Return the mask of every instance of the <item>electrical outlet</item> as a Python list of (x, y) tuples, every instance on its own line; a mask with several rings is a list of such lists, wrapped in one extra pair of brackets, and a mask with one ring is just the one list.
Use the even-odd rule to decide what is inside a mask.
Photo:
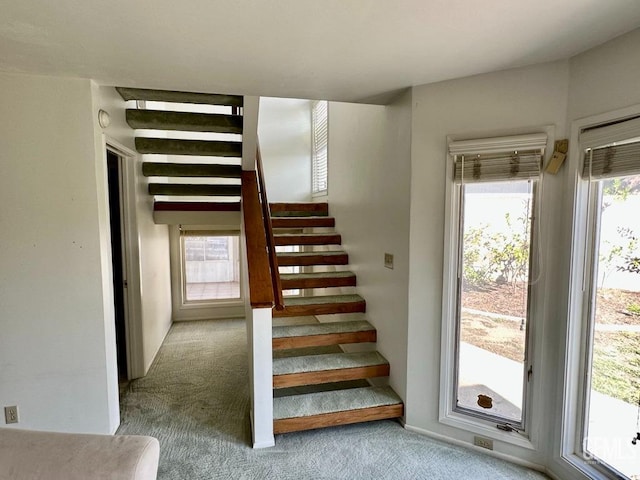
[(17, 406), (8, 406), (4, 408), (5, 414), (5, 420), (6, 424), (11, 424), (18, 423), (18, 410)]
[(386, 268), (393, 269), (394, 267), (394, 256), (393, 254), (385, 253), (384, 256), (384, 265)]
[(493, 440), (478, 436), (474, 436), (474, 445), (490, 450), (493, 450)]

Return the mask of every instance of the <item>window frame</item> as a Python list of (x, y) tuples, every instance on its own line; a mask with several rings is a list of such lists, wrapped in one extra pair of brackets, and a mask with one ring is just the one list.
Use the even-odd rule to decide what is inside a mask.
[[(328, 196), (328, 191), (329, 156), (329, 102), (324, 100), (316, 100), (311, 103), (311, 189), (312, 197)], [(325, 156), (325, 166), (324, 164), (325, 177), (324, 181), (325, 185), (325, 189), (317, 189), (316, 186), (318, 183), (317, 179), (318, 161), (318, 151), (320, 150), (316, 144), (316, 130), (318, 126), (316, 118), (316, 107), (323, 102), (326, 104), (326, 116), (324, 121), (326, 130), (324, 150), (326, 151)]]
[[(576, 120), (572, 124), (568, 167), (572, 190), (566, 193), (573, 199), (570, 253), (570, 274), (566, 307), (567, 331), (561, 354), (564, 361), (562, 389), (562, 408), (559, 434), (560, 442), (555, 450), (560, 466), (575, 469), (592, 478), (600, 479), (621, 478), (611, 469), (586, 457), (582, 445), (586, 413), (588, 408), (587, 387), (590, 383), (587, 367), (590, 363), (592, 331), (590, 326), (594, 283), (591, 279), (593, 275), (598, 240), (594, 219), (600, 215), (597, 211), (597, 189), (589, 185), (589, 180), (582, 179), (583, 150), (603, 141), (580, 142), (580, 136), (586, 130), (640, 116), (640, 104), (622, 109)], [(621, 128), (619, 132), (620, 137), (633, 134)]]
[[(540, 426), (532, 421), (543, 416), (542, 403), (543, 368), (540, 361), (531, 376), (526, 393), (527, 412), (523, 411), (522, 425), (524, 432), (506, 432), (496, 428), (497, 424), (504, 422), (460, 412), (456, 408), (456, 396), (455, 391), (457, 379), (456, 363), (458, 355), (457, 347), (457, 292), (458, 288), (457, 273), (459, 259), (461, 199), (460, 188), (454, 181), (455, 156), (447, 152), (446, 161), (445, 233), (444, 238), (443, 273), (443, 295), (442, 314), (439, 422), (445, 425), (458, 428), (530, 450), (538, 449)], [(537, 282), (529, 288), (529, 309), (527, 357), (528, 365), (534, 365), (542, 356), (542, 325), (541, 318), (544, 314), (544, 308), (536, 308), (545, 291), (546, 279), (541, 273), (540, 243), (545, 235), (542, 231), (542, 225), (534, 226), (533, 241), (530, 248), (530, 278), (538, 278)], [(490, 144), (497, 148), (516, 141), (520, 133), (531, 134), (530, 130), (525, 132), (515, 131), (511, 137), (499, 137), (489, 134), (476, 142)], [(546, 152), (552, 151), (554, 126), (546, 126), (538, 129), (539, 134), (546, 134), (546, 145), (543, 149), (543, 159), (547, 157)], [(544, 208), (541, 188), (537, 189), (535, 201), (541, 203), (536, 211), (541, 212)], [(447, 136), (447, 145), (465, 139), (457, 136)], [(523, 375), (528, 370), (523, 368)]]
[(243, 262), (241, 251), (243, 246), (239, 243), (240, 298), (219, 300), (198, 300), (186, 301), (184, 252), (182, 247), (183, 243), (180, 232), (181, 227), (190, 230), (203, 230), (210, 231), (213, 236), (239, 236), (239, 242), (241, 242), (240, 232), (235, 230), (219, 230), (214, 227), (205, 225), (171, 225), (169, 231), (170, 251), (171, 287), (171, 298), (173, 310), (173, 321), (224, 318), (239, 318), (244, 316), (244, 303), (245, 293), (242, 280)]

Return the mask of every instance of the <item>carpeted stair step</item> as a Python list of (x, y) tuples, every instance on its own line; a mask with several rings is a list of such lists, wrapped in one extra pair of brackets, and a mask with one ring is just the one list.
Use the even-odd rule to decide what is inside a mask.
[(327, 251), (325, 252), (283, 252), (277, 253), (278, 265), (281, 266), (300, 266), (323, 265), (344, 265), (348, 264), (348, 254), (343, 251)]
[(292, 216), (296, 217), (313, 216), (328, 216), (328, 203), (271, 203), (270, 206), (271, 215), (275, 217), (288, 217)]
[(285, 309), (281, 310), (273, 310), (273, 317), (305, 316), (314, 315), (324, 315), (344, 313), (362, 313), (366, 311), (366, 303), (364, 299), (358, 295), (332, 295), (328, 296), (288, 297), (284, 298)]
[(277, 246), (306, 245), (337, 245), (341, 244), (341, 235), (334, 233), (329, 234), (278, 234), (274, 236), (275, 244)]
[(403, 403), (399, 396), (389, 387), (365, 387), (359, 388), (297, 395), (274, 398), (274, 433), (278, 434), (346, 424), (358, 423), (375, 420), (398, 418), (403, 415)]
[(272, 217), (272, 224), (273, 228), (297, 229), (300, 228), (327, 227), (335, 227), (335, 220), (333, 217), (321, 216), (310, 216), (308, 217)]
[(388, 376), (390, 369), (388, 361), (376, 351), (370, 352), (335, 353), (331, 354), (296, 356), (273, 359), (273, 388), (283, 388), (353, 380)]
[(272, 327), (272, 346), (274, 350), (303, 348), (355, 343), (376, 342), (377, 338), (377, 333), (375, 329), (369, 322), (362, 320), (358, 321), (332, 322), (281, 326)]
[(166, 177), (207, 177), (230, 178), (240, 178), (242, 170), (240, 165), (205, 164), (199, 163), (173, 163), (151, 162), (143, 162), (142, 167), (143, 175), (147, 177), (157, 176)]
[(238, 134), (242, 134), (243, 120), (242, 116), (235, 115), (198, 113), (152, 110), (132, 109), (126, 109), (126, 120), (130, 127), (134, 129), (171, 130), (177, 131), (208, 132)]
[(154, 211), (160, 211), (201, 212), (240, 212), (240, 202), (182, 202), (160, 201), (156, 201), (154, 204)]
[(295, 289), (322, 288), (337, 287), (345, 287), (356, 286), (356, 275), (352, 272), (346, 271), (340, 272), (320, 272), (304, 273), (288, 274), (280, 273), (282, 288), (286, 290)]
[(242, 157), (242, 142), (233, 141), (195, 140), (137, 137), (136, 137), (135, 142), (136, 150), (142, 154), (190, 155), (201, 156), (232, 157)]
[(176, 103), (191, 103), (200, 104), (219, 105), (243, 107), (243, 96), (231, 95), (171, 91), (161, 90), (115, 87), (118, 92), (125, 101), (132, 100), (139, 100), (163, 102)]
[(177, 196), (240, 196), (241, 192), (241, 185), (218, 185), (196, 184), (173, 184), (163, 183), (159, 184), (151, 183), (148, 186), (149, 194), (154, 195)]

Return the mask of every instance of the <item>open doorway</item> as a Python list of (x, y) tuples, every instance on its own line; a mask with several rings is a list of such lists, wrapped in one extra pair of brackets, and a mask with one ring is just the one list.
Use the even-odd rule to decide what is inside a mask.
[(106, 154), (107, 160), (108, 192), (110, 225), (114, 300), (116, 342), (117, 352), (118, 377), (121, 390), (130, 380), (127, 341), (127, 299), (126, 254), (124, 246), (124, 239), (123, 206), (122, 157), (107, 148)]

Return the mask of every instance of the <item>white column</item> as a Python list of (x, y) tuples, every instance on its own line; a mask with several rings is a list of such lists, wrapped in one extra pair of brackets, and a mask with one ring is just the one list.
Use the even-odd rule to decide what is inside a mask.
[(257, 135), (259, 107), (259, 97), (255, 96), (244, 96), (243, 105), (243, 125), (242, 148), (242, 170), (255, 170), (255, 166), (257, 143), (258, 138)]
[(249, 369), (251, 396), (251, 412), (253, 448), (261, 448), (270, 447), (275, 445), (273, 430), (273, 392), (272, 369), (272, 310), (268, 308), (255, 308), (247, 310), (247, 330), (249, 357)]

